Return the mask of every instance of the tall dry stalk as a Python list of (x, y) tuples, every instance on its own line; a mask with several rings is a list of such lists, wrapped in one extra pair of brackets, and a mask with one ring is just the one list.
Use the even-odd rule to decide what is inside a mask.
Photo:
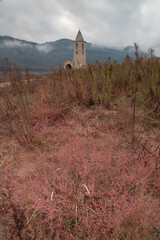
[(136, 65), (135, 70), (136, 68), (135, 76), (133, 84), (133, 95), (132, 102), (133, 106), (132, 115), (132, 145), (134, 148), (135, 138), (135, 128), (136, 112), (136, 100), (137, 86), (138, 70), (139, 57), (138, 50), (138, 46), (135, 42), (134, 44), (135, 48), (135, 54), (136, 58), (135, 63)]

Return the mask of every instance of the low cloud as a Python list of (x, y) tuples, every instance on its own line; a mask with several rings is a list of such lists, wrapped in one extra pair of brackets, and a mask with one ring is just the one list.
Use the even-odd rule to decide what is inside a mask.
[(158, 57), (160, 57), (160, 47), (158, 48), (154, 48), (154, 54)]
[(22, 42), (18, 40), (12, 40), (14, 41), (10, 40), (7, 40), (3, 42), (2, 45), (6, 47), (10, 47), (13, 48), (17, 47), (22, 48), (20, 47), (32, 48), (32, 45), (31, 44)]
[(49, 53), (53, 48), (53, 46), (51, 46), (48, 44), (40, 44), (42, 45), (37, 45), (36, 48), (38, 51), (45, 53)]

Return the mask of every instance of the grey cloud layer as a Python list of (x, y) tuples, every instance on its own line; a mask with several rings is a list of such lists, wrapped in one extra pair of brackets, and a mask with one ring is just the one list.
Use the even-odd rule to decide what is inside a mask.
[(4, 0), (0, 1), (0, 35), (10, 35), (15, 37), (38, 42), (54, 41), (60, 38), (69, 38), (74, 39), (79, 27), (81, 29), (86, 41), (108, 46), (121, 47), (128, 45), (132, 45), (136, 41), (140, 46), (145, 48), (154, 47), (158, 50), (159, 46), (160, 33), (158, 31), (160, 19), (159, 9), (160, 9), (160, 0), (91, 0), (44, 0)]
[[(16, 48), (14, 47), (19, 48), (24, 48), (24, 47), (29, 49), (33, 49), (34, 47), (32, 44), (19, 41), (19, 40), (7, 40), (3, 41), (0, 45), (0, 48), (3, 47)], [(53, 50), (54, 48), (54, 46), (49, 44), (50, 43), (47, 43), (43, 44), (39, 44), (35, 45), (35, 47), (38, 51), (45, 53), (47, 53)]]
[(36, 47), (38, 51), (39, 50), (41, 52), (46, 53), (51, 52), (49, 51), (53, 50), (53, 46), (50, 46), (50, 45), (46, 43), (46, 44), (37, 45)]

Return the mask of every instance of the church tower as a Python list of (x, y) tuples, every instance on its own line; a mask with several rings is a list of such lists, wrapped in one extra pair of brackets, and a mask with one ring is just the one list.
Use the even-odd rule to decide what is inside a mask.
[(73, 62), (73, 68), (78, 68), (85, 67), (86, 65), (86, 42), (84, 40), (80, 30), (79, 30), (75, 40), (74, 43), (74, 47)]
[(75, 69), (86, 67), (86, 42), (84, 40), (80, 30), (79, 30), (75, 40), (74, 42), (73, 51), (73, 61), (70, 61), (68, 60), (64, 62), (64, 68), (67, 69)]

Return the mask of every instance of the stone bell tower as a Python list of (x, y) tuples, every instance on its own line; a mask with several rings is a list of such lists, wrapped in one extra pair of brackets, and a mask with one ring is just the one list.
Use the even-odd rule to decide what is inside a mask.
[(74, 43), (74, 47), (73, 62), (73, 68), (77, 68), (86, 67), (86, 42), (84, 40), (80, 30), (79, 30), (75, 40)]
[(64, 68), (67, 69), (76, 69), (86, 67), (86, 42), (84, 40), (80, 30), (79, 30), (75, 40), (74, 42), (73, 51), (73, 61), (70, 61), (68, 60), (64, 62)]

